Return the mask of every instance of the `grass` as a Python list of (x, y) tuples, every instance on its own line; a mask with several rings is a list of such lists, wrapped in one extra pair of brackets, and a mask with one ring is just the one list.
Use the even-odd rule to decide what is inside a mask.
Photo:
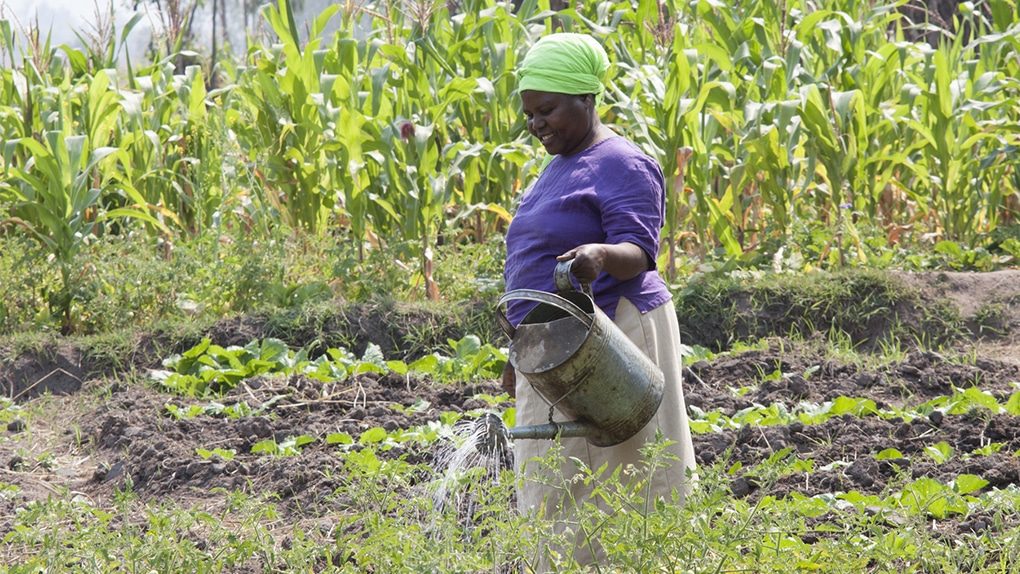
[(25, 331), (4, 336), (0, 341), (0, 347), (3, 351), (0, 361), (0, 365), (13, 362), (18, 357), (24, 354), (29, 354), (43, 358), (52, 359), (56, 356), (56, 345), (60, 338), (56, 333), (49, 331)]
[(184, 506), (140, 503), (130, 490), (116, 492), (111, 507), (101, 508), (85, 500), (69, 497), (30, 504), (20, 513), (12, 531), (6, 536), (8, 552), (31, 549), (28, 553), (8, 554), (9, 572), (33, 572), (41, 568), (51, 568), (59, 571), (192, 572), (216, 572), (262, 561), (277, 554), (274, 539), (263, 524), (271, 522), (275, 517), (273, 506), (254, 502), (240, 493), (231, 493), (220, 502), (221, 510), (215, 511)]
[(1011, 326), (1009, 317), (1020, 304), (1020, 297), (1015, 296), (1001, 301), (991, 301), (984, 304), (975, 312), (970, 322), (974, 323), (970, 327), (972, 331), (979, 335), (990, 335), (994, 337), (1008, 336)]
[[(236, 324), (305, 345), (317, 340), (322, 345), (361, 348), (368, 340), (410, 356), (427, 353), (470, 331), (495, 341), (500, 337), (491, 307), (502, 288), (501, 267), (504, 246), (497, 237), (481, 244), (448, 241), (435, 249), (435, 275), (443, 300), (425, 302), (410, 247), (397, 243), (364, 252), (362, 259), (351, 242), (327, 237), (293, 237), (279, 234), (261, 241), (211, 233), (176, 245), (168, 259), (163, 248), (143, 238), (106, 236), (91, 243), (83, 254), (84, 276), (75, 315), (81, 342), (99, 364), (117, 370), (141, 337), (158, 350), (194, 344), (201, 335)], [(879, 270), (853, 268), (835, 272), (779, 273), (745, 269), (693, 272), (674, 294), (683, 341), (721, 351), (738, 342), (776, 335), (809, 339), (821, 332), (848, 348), (895, 353), (914, 347), (937, 349), (958, 338), (1000, 335), (1012, 302), (990, 303), (966, 323), (949, 304), (924, 300), (899, 279)], [(59, 325), (46, 300), (57, 278), (55, 269), (25, 263), (26, 243), (14, 236), (0, 236), (0, 267), (6, 279), (0, 286), (0, 344), (16, 352), (50, 344)]]
[[(510, 484), (485, 486), (489, 497), (477, 508), (473, 523), (455, 510), (430, 515), (431, 503), (423, 490), (410, 490), (393, 499), (396, 476), (382, 477), (354, 472), (333, 498), (353, 503), (330, 515), (306, 516), (297, 524), (281, 515), (272, 500), (237, 491), (217, 490), (200, 504), (144, 501), (128, 488), (114, 493), (104, 505), (67, 493), (26, 505), (12, 520), (3, 549), (7, 572), (63, 571), (188, 572), (272, 571), (363, 572), (462, 572), (499, 571), (507, 565), (531, 563), (553, 525), (546, 521), (521, 519), (506, 511)], [(606, 506), (617, 511), (607, 514), (585, 504), (578, 511), (580, 525), (603, 545), (612, 571), (767, 572), (820, 571), (849, 573), (867, 571), (1012, 572), (1020, 533), (1008, 505), (1016, 496), (985, 497), (955, 524), (985, 521), (984, 532), (954, 534), (940, 530), (942, 524), (904, 507), (842, 505), (821, 498), (749, 501), (732, 497), (728, 470), (718, 465), (700, 470), (700, 484), (683, 506), (662, 502), (642, 513), (631, 510), (643, 501), (641, 490), (630, 490), (607, 478), (598, 489)], [(566, 555), (552, 561), (560, 572), (579, 572)], [(904, 486), (900, 484), (874, 500), (893, 500)], [(3, 488), (0, 497), (17, 496), (14, 488)], [(769, 478), (763, 475), (761, 484), (767, 489)]]
[[(466, 323), (469, 328), (479, 326), (479, 315), (489, 312), (480, 305), (495, 301), (495, 293), (502, 289), (500, 245), (496, 242), (482, 245), (448, 245), (437, 249), (437, 278), (445, 298), (442, 302), (424, 303), (407, 271), (398, 265), (400, 246), (368, 252), (366, 259), (359, 261), (353, 246), (327, 237), (296, 239), (284, 236), (261, 242), (239, 240), (226, 236), (208, 236), (177, 245), (168, 259), (162, 249), (144, 239), (107, 236), (92, 243), (83, 257), (88, 273), (82, 279), (74, 315), (79, 335), (110, 335), (107, 341), (95, 340), (99, 347), (138, 332), (187, 332), (209, 327), (221, 319), (242, 314), (266, 316), (269, 328), (282, 331), (305, 331), (310, 327), (332, 328), (342, 321), (338, 308), (362, 301), (387, 313), (403, 314), (404, 302), (421, 306), (425, 315), (439, 316), (452, 309), (455, 320), (438, 319), (433, 331), (448, 331), (451, 324)], [(25, 332), (43, 340), (58, 327), (58, 318), (51, 315), (46, 299), (57, 270), (24, 262), (24, 242), (15, 237), (0, 236), (0, 271), (4, 271), (5, 281), (0, 284), (0, 299), (6, 306), (0, 310), (0, 338), (18, 341)], [(434, 345), (432, 332), (413, 334), (422, 348)]]

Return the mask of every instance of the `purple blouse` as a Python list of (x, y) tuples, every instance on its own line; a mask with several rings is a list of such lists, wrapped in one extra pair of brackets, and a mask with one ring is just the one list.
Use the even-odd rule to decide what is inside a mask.
[[(664, 220), (664, 179), (659, 165), (624, 137), (611, 137), (569, 157), (556, 156), (546, 167), (535, 184), (524, 195), (506, 235), (507, 256), (504, 274), (507, 291), (524, 288), (555, 292), (553, 273), (558, 256), (577, 246), (588, 243), (634, 243), (644, 250), (652, 263), (652, 268), (627, 281), (619, 281), (603, 271), (592, 285), (596, 304), (612, 319), (620, 297), (627, 297), (643, 314), (670, 300), (670, 293), (654, 266), (658, 252), (659, 232)], [(506, 316), (516, 326), (536, 304), (528, 301), (510, 301)]]

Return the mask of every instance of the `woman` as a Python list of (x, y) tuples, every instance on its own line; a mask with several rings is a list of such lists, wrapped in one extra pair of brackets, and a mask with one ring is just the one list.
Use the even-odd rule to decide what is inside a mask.
[[(682, 498), (688, 490), (687, 471), (694, 469), (695, 461), (681, 385), (680, 341), (676, 316), (669, 291), (655, 267), (664, 210), (664, 182), (660, 166), (630, 142), (600, 123), (596, 108), (603, 89), (602, 80), (609, 66), (607, 54), (592, 37), (578, 34), (554, 34), (541, 38), (529, 51), (518, 70), (519, 90), (529, 131), (552, 156), (537, 181), (524, 195), (507, 233), (506, 288), (554, 291), (553, 270), (558, 261), (573, 260), (571, 270), (581, 283), (590, 282), (598, 305), (663, 371), (666, 382), (662, 404), (653, 419), (637, 435), (614, 447), (594, 447), (581, 438), (562, 438), (565, 460), (559, 489), (528, 460), (545, 455), (552, 443), (535, 439), (516, 442), (515, 463), (524, 476), (517, 498), (520, 510), (568, 519), (570, 509), (563, 506), (565, 488), (570, 488), (573, 501), (582, 501), (591, 490), (580, 481), (570, 481), (577, 468), (569, 459), (576, 457), (594, 470), (608, 463), (608, 474), (618, 466), (642, 466), (641, 447), (661, 433), (674, 443), (667, 450), (678, 458), (671, 468), (657, 470), (649, 484), (652, 494), (670, 502), (674, 491)], [(503, 386), (517, 397), (517, 425), (548, 423), (549, 404), (508, 364)], [(516, 326), (535, 304), (516, 300), (508, 306), (507, 316)], [(580, 542), (574, 557), (583, 563), (594, 561), (590, 547)], [(554, 420), (567, 420), (558, 413)]]

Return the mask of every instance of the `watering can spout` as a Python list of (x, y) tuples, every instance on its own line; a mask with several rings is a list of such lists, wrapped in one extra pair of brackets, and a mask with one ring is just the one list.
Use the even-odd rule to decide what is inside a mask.
[(597, 432), (595, 428), (589, 424), (577, 421), (553, 422), (542, 424), (530, 425), (507, 428), (498, 415), (488, 413), (476, 421), (474, 434), (476, 449), (490, 457), (507, 451), (509, 440), (538, 439), (550, 440), (559, 437), (563, 438), (572, 437), (588, 437)]
[(591, 425), (577, 421), (565, 421), (515, 427), (508, 430), (509, 437), (515, 440), (522, 439), (553, 439), (558, 436), (563, 438), (572, 437), (587, 437), (592, 435), (594, 429)]

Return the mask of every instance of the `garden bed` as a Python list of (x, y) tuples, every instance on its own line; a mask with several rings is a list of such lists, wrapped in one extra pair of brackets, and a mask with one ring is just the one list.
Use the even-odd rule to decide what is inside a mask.
[[(247, 376), (214, 395), (189, 397), (147, 369), (161, 367), (158, 356), (118, 374), (81, 367), (80, 349), (67, 341), (52, 351), (28, 353), (5, 362), (3, 376), (47, 376), (66, 385), (20, 383), (18, 402), (8, 404), (0, 452), (4, 496), (0, 498), (0, 534), (22, 539), (25, 510), (60, 499), (84, 501), (92, 508), (116, 507), (127, 491), (134, 500), (123, 519), (141, 528), (157, 507), (198, 508), (227, 513), (236, 495), (273, 505), (273, 546), (290, 539), (295, 529), (318, 525), (318, 544), (327, 544), (342, 524), (353, 533), (366, 529), (360, 480), (371, 474), (371, 492), (398, 505), (428, 499), (441, 475), (440, 456), (456, 422), (512, 407), (492, 374), (461, 383), (440, 377), (433, 361), (433, 376), (401, 361), (367, 363), (344, 359), (348, 374), (329, 379), (320, 374), (270, 373)], [(804, 499), (858, 501), (864, 517), (872, 507), (889, 530), (919, 516), (930, 537), (1012, 532), (1018, 525), (981, 501), (1020, 489), (1020, 362), (1014, 353), (1015, 333), (1011, 328), (987, 336), (1000, 352), (986, 353), (988, 347), (963, 340), (937, 350), (896, 345), (875, 353), (860, 353), (840, 338), (772, 336), (753, 344), (687, 361), (684, 384), (694, 431), (694, 444), (706, 491), (721, 483), (728, 504), (793, 505)], [(938, 511), (911, 509), (905, 497), (930, 483), (954, 488), (964, 502)], [(848, 518), (834, 508), (813, 514), (799, 537), (804, 544), (823, 544)], [(941, 285), (956, 295), (939, 301), (959, 308), (960, 290), (940, 280), (919, 282), (931, 290)], [(993, 293), (970, 293), (971, 312), (1002, 296), (1002, 288)], [(7, 545), (7, 560), (22, 560), (32, 545)], [(1016, 324), (1008, 297), (997, 325)], [(266, 564), (257, 559), (241, 561), (257, 571)], [(243, 335), (259, 337), (259, 328), (247, 328)], [(503, 505), (507, 518), (513, 515), (509, 499)]]

